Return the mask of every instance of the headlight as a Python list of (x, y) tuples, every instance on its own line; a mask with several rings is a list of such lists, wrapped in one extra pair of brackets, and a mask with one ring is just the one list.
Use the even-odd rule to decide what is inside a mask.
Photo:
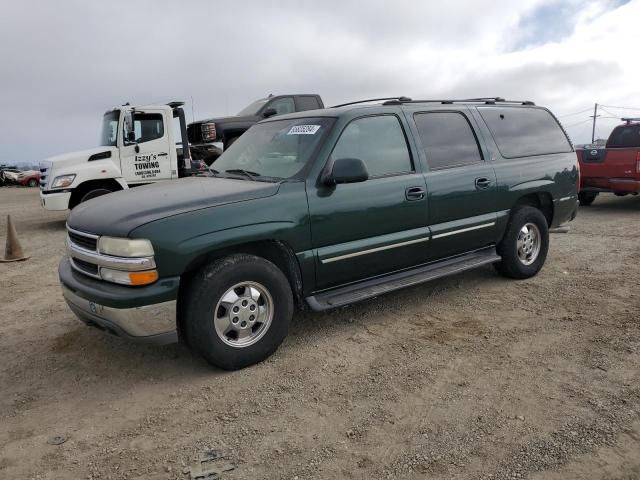
[(145, 239), (136, 239), (118, 238), (102, 236), (98, 241), (98, 251), (103, 254), (124, 257), (149, 257), (154, 255), (154, 251), (151, 242)]
[(203, 123), (201, 126), (201, 130), (202, 138), (203, 142), (211, 142), (215, 140), (217, 135), (215, 123)]
[(71, 185), (76, 177), (75, 173), (70, 175), (65, 175), (56, 177), (51, 185), (51, 188), (65, 188)]

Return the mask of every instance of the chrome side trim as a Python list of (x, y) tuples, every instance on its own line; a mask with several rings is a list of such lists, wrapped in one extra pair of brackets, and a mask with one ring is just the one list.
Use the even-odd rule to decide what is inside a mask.
[(413, 244), (429, 241), (429, 238), (420, 238), (416, 239), (407, 241), (374, 248), (360, 251), (349, 254), (333, 257), (321, 260), (321, 264), (325, 264), (351, 258), (368, 254), (400, 247)]
[(169, 333), (176, 331), (176, 309), (177, 301), (173, 300), (161, 303), (132, 308), (121, 309), (104, 306), (83, 298), (63, 286), (63, 296), (71, 309), (80, 319), (92, 321), (103, 327), (110, 327), (114, 330), (119, 330), (131, 337), (144, 338)]
[(570, 200), (575, 197), (571, 196), (566, 196), (568, 197), (563, 197), (557, 200), (560, 202), (566, 201), (569, 200)]
[[(75, 258), (103, 267), (127, 271), (142, 271), (157, 268), (153, 257), (128, 258), (103, 255), (80, 247), (67, 240), (67, 251), (70, 258)], [(79, 270), (82, 274), (86, 272)]]
[(471, 231), (484, 228), (487, 228), (495, 225), (495, 221), (490, 223), (488, 223), (471, 227), (466, 228), (443, 233), (432, 236), (432, 239), (436, 239), (454, 235)]

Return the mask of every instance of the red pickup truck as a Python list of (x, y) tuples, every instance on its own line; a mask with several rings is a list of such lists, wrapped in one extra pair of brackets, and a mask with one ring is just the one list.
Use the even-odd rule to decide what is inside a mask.
[(581, 173), (581, 187), (579, 195), (580, 205), (585, 206), (591, 205), (600, 192), (612, 192), (616, 195), (621, 196), (630, 194), (637, 195), (640, 191), (640, 118), (622, 118), (625, 123), (614, 128), (607, 141), (606, 148), (582, 149), (577, 150)]

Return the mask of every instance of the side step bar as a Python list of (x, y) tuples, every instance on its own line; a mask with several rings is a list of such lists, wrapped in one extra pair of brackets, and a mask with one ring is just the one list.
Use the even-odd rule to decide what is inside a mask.
[(497, 255), (495, 247), (485, 249), (472, 252), (408, 270), (373, 279), (324, 292), (305, 298), (312, 311), (322, 311), (357, 302), (399, 289), (451, 275), (501, 260), (501, 256)]

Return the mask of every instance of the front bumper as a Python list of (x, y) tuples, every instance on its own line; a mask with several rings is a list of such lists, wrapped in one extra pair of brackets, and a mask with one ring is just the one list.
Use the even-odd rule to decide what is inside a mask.
[(173, 343), (177, 341), (176, 320), (177, 291), (179, 283), (177, 278), (162, 279), (147, 287), (130, 287), (111, 284), (88, 277), (72, 270), (68, 257), (63, 257), (59, 267), (59, 274), (65, 300), (71, 309), (81, 321), (88, 325), (96, 327), (118, 336), (160, 344)]
[(43, 208), (54, 211), (67, 210), (69, 207), (69, 201), (72, 193), (70, 191), (50, 193), (45, 194), (42, 190), (40, 193), (41, 204)]

